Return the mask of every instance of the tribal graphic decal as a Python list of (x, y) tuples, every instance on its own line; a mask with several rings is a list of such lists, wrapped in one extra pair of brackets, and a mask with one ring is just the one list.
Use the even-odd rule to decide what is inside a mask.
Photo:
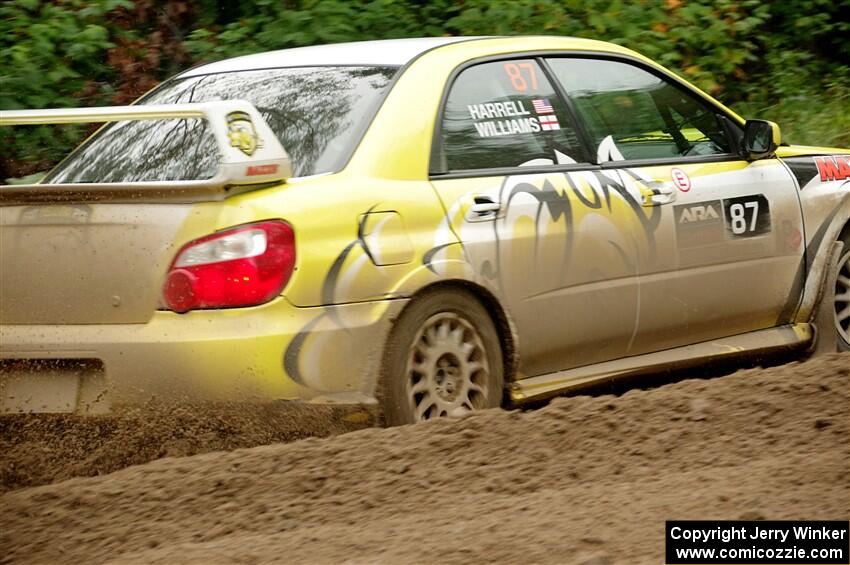
[[(637, 256), (652, 258), (656, 254), (655, 233), (661, 219), (661, 210), (656, 206), (642, 206), (644, 199), (655, 193), (660, 185), (637, 169), (597, 169), (584, 171), (515, 175), (501, 179), (497, 185), (451, 194), (441, 193), (444, 202), (449, 205), (443, 220), (435, 227), (431, 247), (420, 252), (417, 261), (409, 265), (410, 272), (422, 266), (432, 282), (449, 279), (473, 280), (506, 299), (509, 308), (530, 297), (596, 281), (635, 276)], [(296, 382), (322, 391), (322, 375), (332, 372), (333, 359), (341, 359), (341, 352), (353, 349), (349, 359), (357, 357), (354, 336), (353, 328), (363, 326), (368, 321), (341, 319), (335, 306), (354, 284), (362, 283), (366, 265), (374, 267), (369, 248), (364, 241), (364, 222), (368, 214), (378, 208), (376, 203), (363, 215), (355, 238), (344, 246), (323, 279), (321, 294), (325, 312), (306, 325), (287, 347), (282, 360), (286, 372)], [(477, 195), (499, 204), (499, 210), (490, 217), (476, 218), (471, 208)], [(529, 166), (576, 164), (571, 158), (557, 152), (555, 160), (538, 159), (523, 164)], [(376, 301), (372, 321), (375, 325), (391, 306)], [(430, 280), (420, 279), (421, 287)]]
[[(528, 293), (582, 283), (583, 279), (569, 276), (568, 271), (576, 269), (574, 248), (578, 239), (591, 237), (589, 225), (593, 225), (593, 239), (600, 240), (590, 247), (602, 247), (604, 256), (620, 261), (622, 248), (655, 254), (654, 233), (660, 222), (661, 212), (659, 207), (642, 207), (643, 198), (656, 192), (657, 183), (637, 170), (627, 169), (623, 178), (615, 169), (508, 176), (499, 186), (460, 195), (449, 209), (444, 223), (437, 231), (433, 248), (424, 254), (423, 263), (436, 274), (443, 274), (433, 264), (456, 237), (463, 243), (464, 258), (472, 273), (507, 293), (518, 277), (535, 278), (535, 283), (522, 285)], [(486, 222), (471, 218), (470, 204), (477, 195), (501, 204), (499, 213)], [(600, 255), (596, 265), (580, 264), (578, 271), (611, 267)], [(557, 164), (575, 164), (568, 156), (556, 152)], [(538, 159), (524, 164), (528, 166), (552, 165), (552, 161)], [(630, 261), (627, 269), (634, 268)]]

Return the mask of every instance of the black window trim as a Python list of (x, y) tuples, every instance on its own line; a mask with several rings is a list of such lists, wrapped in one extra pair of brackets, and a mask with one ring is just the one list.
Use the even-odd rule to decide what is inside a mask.
[[(429, 161), (429, 176), (430, 180), (520, 175), (542, 173), (673, 165), (734, 161), (743, 159), (735, 150), (741, 140), (729, 139), (734, 152), (719, 154), (672, 157), (668, 158), (634, 159), (599, 163), (583, 119), (576, 113), (573, 102), (565, 92), (548, 64), (547, 59), (558, 58), (578, 58), (611, 60), (635, 66), (669, 82), (675, 87), (696, 98), (708, 108), (743, 129), (744, 122), (729, 112), (712, 99), (675, 74), (657, 68), (635, 57), (625, 54), (580, 50), (547, 50), (543, 51), (513, 52), (476, 58), (466, 61), (454, 69), (445, 84), (440, 102), (432, 139), (431, 153)], [(571, 165), (498, 167), (490, 169), (477, 169), (454, 171), (436, 171), (432, 167), (440, 161), (442, 120), (448, 96), (457, 78), (465, 70), (478, 64), (518, 59), (535, 59), (543, 70), (560, 100), (564, 103), (571, 118), (584, 153), (584, 157), (592, 161)]]
[(600, 163), (598, 166), (603, 169), (614, 169), (627, 168), (648, 167), (672, 165), (680, 165), (721, 162), (727, 162), (731, 160), (737, 161), (744, 160), (739, 154), (733, 153), (721, 153), (723, 154), (702, 155), (688, 156), (623, 160)]
[(596, 164), (596, 156), (593, 150), (593, 145), (589, 131), (584, 121), (580, 116), (576, 106), (572, 98), (568, 95), (550, 66), (549, 66), (545, 57), (540, 56), (535, 58), (547, 78), (552, 85), (555, 92), (567, 109), (570, 118), (581, 148), (583, 163)]
[(430, 180), (437, 180), (488, 177), (497, 177), (534, 174), (559, 173), (599, 170), (604, 168), (598, 165), (589, 163), (537, 165), (510, 167), (498, 167), (483, 169), (471, 169), (442, 173), (430, 173)]

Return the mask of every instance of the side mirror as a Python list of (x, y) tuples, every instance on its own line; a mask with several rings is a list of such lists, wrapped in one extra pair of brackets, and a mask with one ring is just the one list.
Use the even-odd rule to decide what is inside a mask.
[(781, 142), (781, 134), (779, 126), (773, 122), (762, 120), (748, 120), (745, 125), (742, 148), (743, 157), (749, 160), (758, 160), (773, 157), (777, 149)]

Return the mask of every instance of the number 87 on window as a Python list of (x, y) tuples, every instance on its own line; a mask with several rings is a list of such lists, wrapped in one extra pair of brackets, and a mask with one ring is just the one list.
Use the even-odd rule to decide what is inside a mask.
[(529, 90), (536, 91), (538, 87), (536, 72), (533, 64), (528, 62), (521, 63), (505, 63), (504, 68), (513, 89), (518, 92), (525, 92)]

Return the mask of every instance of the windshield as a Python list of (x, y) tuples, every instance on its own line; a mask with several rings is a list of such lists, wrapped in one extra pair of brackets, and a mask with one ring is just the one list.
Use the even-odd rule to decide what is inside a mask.
[[(252, 102), (268, 123), (292, 159), (294, 177), (339, 171), (347, 161), (372, 118), (397, 68), (393, 67), (300, 67), (213, 74), (178, 79), (167, 83), (144, 98), (141, 104), (169, 104), (234, 99), (243, 99)], [(216, 145), (206, 121), (198, 119), (169, 119), (165, 120), (117, 122), (108, 126), (73, 153), (51, 173), (45, 183), (127, 182), (208, 179), (216, 173)]]

